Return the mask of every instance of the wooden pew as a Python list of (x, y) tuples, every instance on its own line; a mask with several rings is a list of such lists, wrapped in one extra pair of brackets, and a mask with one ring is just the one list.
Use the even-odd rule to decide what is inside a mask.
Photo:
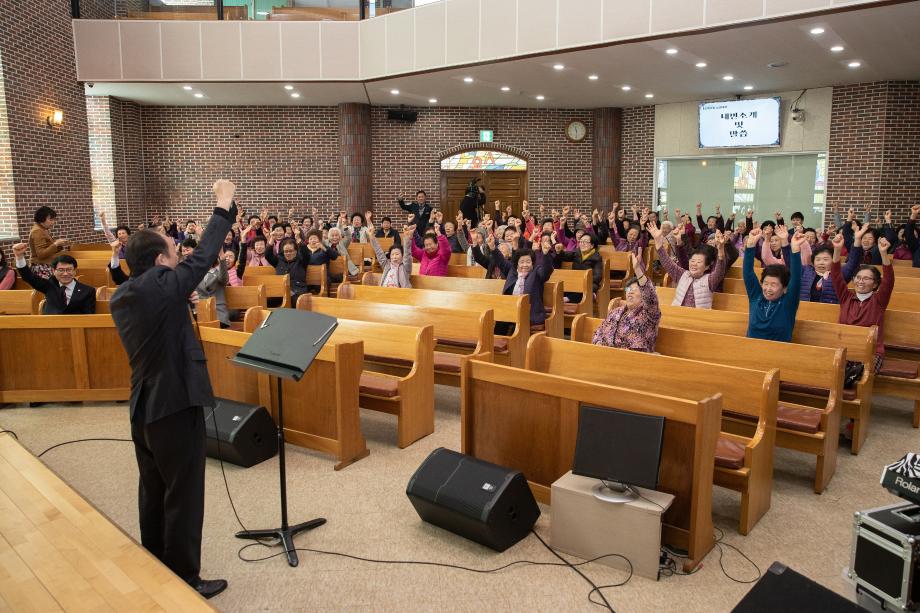
[[(361, 407), (396, 415), (398, 446), (404, 448), (434, 431), (434, 335), (432, 325), (401, 325), (345, 319), (339, 319), (337, 328), (330, 339), (337, 342), (364, 342), (364, 366), (359, 385)], [(254, 307), (247, 312), (244, 331), (256, 330), (270, 310)], [(393, 375), (391, 366), (379, 363), (394, 360), (412, 365), (408, 371)]]
[[(890, 309), (886, 309), (883, 341), (887, 349), (880, 373), (875, 376), (874, 392), (912, 400), (914, 404), (913, 425), (920, 428), (920, 311), (907, 312)], [(809, 302), (800, 302), (796, 321), (808, 320), (839, 323), (839, 305)], [(715, 293), (713, 303), (713, 309), (748, 313), (748, 300), (746, 295)], [(674, 288), (657, 288), (659, 299), (668, 305), (673, 300)]]
[[(243, 286), (264, 286), (265, 294), (266, 298), (281, 298), (281, 307), (287, 307), (291, 306), (291, 291), (289, 275), (277, 275), (273, 273), (271, 276), (267, 275), (249, 275), (249, 268), (244, 272)], [(325, 267), (311, 267), (308, 267), (308, 273), (312, 273), (314, 268), (322, 268), (325, 274)], [(324, 273), (322, 276), (323, 286), (326, 276)], [(311, 283), (308, 275), (307, 283)]]
[(511, 336), (495, 335), (494, 360), (498, 363), (520, 366), (524, 364), (527, 340), (530, 336), (529, 317), (529, 296), (509, 296), (493, 294), (476, 294), (437, 290), (397, 288), (384, 288), (375, 286), (343, 284), (339, 292), (339, 298), (396, 304), (450, 308), (477, 312), (492, 309), (496, 322), (509, 322), (515, 324), (515, 330)]
[(622, 295), (624, 281), (635, 274), (632, 268), (632, 262), (628, 252), (617, 251), (612, 245), (601, 245), (598, 250), (601, 255), (608, 263), (609, 268), (610, 290), (611, 295)]
[[(843, 381), (846, 350), (842, 348), (830, 348), (799, 345), (793, 352), (783, 343), (660, 326), (655, 351), (663, 355), (756, 370), (766, 368), (780, 368), (780, 379), (792, 383), (819, 387), (830, 390), (825, 407), (814, 407), (781, 400), (777, 407), (777, 427), (776, 442), (778, 446), (816, 455), (814, 491), (819, 494), (823, 492), (835, 472), (839, 435)], [(572, 341), (591, 343), (593, 334), (604, 320), (580, 315), (572, 325)], [(745, 416), (732, 413), (723, 413), (722, 426), (724, 431), (750, 436), (754, 435), (754, 424)]]
[[(49, 315), (45, 316), (15, 315), (0, 317), (0, 403), (75, 401), (103, 401), (126, 400), (130, 397), (130, 367), (111, 315), (95, 315)], [(47, 363), (50, 357), (54, 360), (54, 368), (36, 368), (36, 364)]]
[[(690, 400), (722, 394), (723, 412), (731, 411), (757, 422), (751, 438), (722, 430), (716, 450), (714, 484), (741, 492), (741, 515), (739, 521), (739, 532), (746, 535), (770, 508), (779, 385), (779, 370), (775, 368), (755, 370), (722, 365), (549, 338), (539, 333), (529, 340), (526, 370), (597, 383), (606, 383), (614, 372), (642, 372), (663, 374), (647, 384), (659, 393)], [(624, 382), (624, 387), (633, 387)]]
[[(901, 294), (907, 297), (900, 299), (910, 301), (915, 305), (913, 310), (916, 310), (917, 303), (920, 302), (920, 297), (916, 294), (920, 293), (920, 278), (898, 276), (896, 271), (894, 294)], [(738, 278), (726, 277), (723, 283), (723, 291), (731, 293), (746, 294), (743, 278), (739, 276)], [(759, 279), (760, 271), (756, 271)], [(852, 282), (848, 285), (852, 288)]]
[[(479, 279), (452, 277), (440, 277), (413, 275), (409, 278), (413, 288), (472, 293), (483, 293), (502, 294), (505, 281), (501, 279)], [(561, 283), (547, 281), (544, 286), (543, 301), (546, 311), (546, 318), (542, 331), (537, 327), (531, 326), (531, 332), (546, 331), (549, 336), (563, 338), (563, 292)], [(366, 273), (362, 280), (365, 285), (379, 286), (379, 275), (372, 273)]]
[[(232, 286), (228, 285), (224, 288), (225, 296), (226, 306), (231, 316), (231, 329), (242, 330), (243, 328), (242, 323), (247, 309), (255, 306), (265, 308), (267, 308), (267, 297), (264, 284), (250, 286)], [(238, 313), (234, 318), (234, 310)]]
[[(373, 322), (416, 326), (422, 323), (433, 327), (435, 344), (433, 355), (434, 383), (459, 387), (461, 364), (475, 355), (480, 359), (491, 361), (494, 348), (494, 316), (492, 311), (470, 312), (453, 309), (402, 305), (318, 297), (307, 294), (300, 297), (297, 303), (297, 309), (319, 312), (339, 318)], [(384, 372), (402, 375), (412, 367), (412, 363), (387, 356), (367, 356), (366, 360), (374, 362)]]
[(244, 273), (244, 278), (246, 275), (259, 276), (275, 276), (277, 273), (275, 267), (269, 266), (246, 266)]
[[(361, 342), (345, 342), (331, 338), (320, 351), (315, 360), (300, 381), (284, 380), (282, 390), (285, 418), (285, 437), (287, 442), (333, 455), (338, 460), (333, 469), (339, 470), (365, 457), (369, 454), (360, 426), (358, 388), (362, 370), (363, 346)], [(201, 339), (215, 396), (235, 401), (264, 406), (269, 409), (277, 424), (277, 380), (266, 374), (234, 365), (230, 360), (249, 339), (250, 333), (214, 328), (200, 327)]]
[(193, 612), (216, 611), (193, 589), (79, 494), (9, 434), (0, 435), (0, 546), (3, 553), (3, 580), (0, 586), (0, 601), (5, 611), (174, 611)]
[(535, 372), (524, 372), (516, 368), (472, 360), (463, 367), (461, 390), (461, 444), (463, 452), (478, 458), (522, 471), (528, 480), (536, 498), (550, 504), (551, 484), (571, 469), (574, 457), (580, 403), (666, 418), (657, 489), (675, 495), (674, 503), (663, 516), (662, 542), (689, 551), (684, 571), (694, 569), (713, 547), (712, 498), (714, 459), (721, 409), (721, 396), (691, 401), (680, 398)]
[[(468, 266), (465, 264), (449, 264), (447, 277), (452, 278), (456, 277), (461, 278), (485, 279), (487, 271), (480, 266)], [(412, 270), (412, 276), (420, 276), (420, 264), (413, 261)], [(461, 254), (453, 254), (456, 255), (463, 255)]]
[[(877, 329), (807, 320), (796, 321), (792, 343), (846, 349), (848, 360), (860, 361), (866, 364), (873, 364)], [(739, 336), (746, 336), (748, 321), (747, 313), (679, 307), (660, 305), (662, 316), (661, 325)], [(873, 368), (865, 368), (862, 378), (858, 381), (854, 389), (844, 389), (842, 393), (842, 418), (855, 420), (851, 453), (857, 455), (868, 434), (874, 379)], [(804, 387), (786, 383), (783, 387), (783, 398), (815, 406), (824, 406), (828, 392), (816, 387)]]
[(102, 251), (111, 254), (111, 246), (107, 243), (104, 242), (100, 243), (75, 243), (71, 244), (70, 249), (71, 252), (80, 251)]
[(10, 290), (0, 291), (0, 315), (36, 315), (40, 314), (39, 305), (44, 296), (41, 293), (31, 289), (23, 289), (19, 290)]
[[(610, 262), (609, 258), (603, 258), (603, 266), (601, 282), (595, 296), (593, 297), (591, 311), (587, 311), (588, 314), (593, 316), (595, 310), (599, 312), (599, 317), (606, 317), (609, 302), (611, 293)], [(572, 264), (569, 262), (563, 262), (561, 270), (572, 270)], [(593, 278), (589, 275), (589, 285), (592, 289), (593, 294)], [(571, 320), (566, 320), (569, 325)]]
[(579, 293), (583, 296), (579, 303), (568, 302), (564, 304), (564, 327), (568, 330), (575, 315), (582, 313), (593, 316), (594, 310), (594, 302), (592, 278), (592, 270), (555, 269), (549, 280), (563, 284), (563, 293)]
[(107, 272), (108, 266), (104, 268), (90, 268), (79, 265), (76, 279), (80, 282), (95, 288), (112, 285), (110, 273)]

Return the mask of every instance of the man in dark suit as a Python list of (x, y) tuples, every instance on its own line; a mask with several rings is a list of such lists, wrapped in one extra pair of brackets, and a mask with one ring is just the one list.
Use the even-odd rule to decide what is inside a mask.
[(25, 259), (26, 243), (20, 243), (13, 246), (15, 264), (22, 279), (35, 289), (46, 296), (43, 314), (49, 315), (94, 314), (96, 302), (96, 288), (81, 283), (76, 280), (77, 262), (71, 255), (58, 255), (51, 263), (53, 275), (50, 279), (43, 279), (33, 274)]
[(204, 503), (205, 452), (206, 439), (202, 406), (215, 406), (203, 349), (193, 329), (187, 300), (214, 262), (236, 215), (233, 199), (235, 186), (224, 179), (214, 184), (217, 203), (198, 248), (180, 264), (174, 242), (152, 230), (142, 230), (131, 236), (126, 249), (126, 258), (131, 271), (130, 279), (121, 284), (111, 300), (111, 312), (132, 368), (130, 405), (132, 435), (140, 475), (139, 498), (141, 543), (174, 572), (207, 598), (217, 595), (228, 586), (225, 580), (202, 580), (199, 574)]
[(428, 227), (430, 222), (430, 218), (433, 208), (426, 202), (427, 196), (424, 190), (419, 190), (416, 194), (416, 200), (406, 205), (404, 198), (398, 196), (397, 201), (398, 206), (405, 211), (414, 215), (414, 221), (418, 229), (419, 234), (423, 234)]

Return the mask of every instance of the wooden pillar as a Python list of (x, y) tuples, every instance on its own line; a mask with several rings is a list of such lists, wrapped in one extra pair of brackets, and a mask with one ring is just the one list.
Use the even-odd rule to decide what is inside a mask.
[(614, 202), (619, 202), (620, 196), (620, 169), (622, 153), (622, 108), (600, 108), (593, 111), (593, 143), (592, 160), (593, 170), (592, 174), (593, 180), (592, 201), (594, 207), (601, 211), (609, 210)]
[(371, 108), (368, 104), (350, 103), (338, 104), (339, 114), (339, 147), (340, 203), (348, 214), (372, 210)]

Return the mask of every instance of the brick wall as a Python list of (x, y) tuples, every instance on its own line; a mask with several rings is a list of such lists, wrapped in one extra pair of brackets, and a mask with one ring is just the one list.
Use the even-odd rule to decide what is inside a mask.
[[(528, 197), (533, 206), (560, 207), (563, 203), (588, 209), (592, 202), (592, 143), (593, 119), (591, 110), (442, 107), (444, 108), (418, 108), (418, 122), (410, 123), (387, 120), (387, 108), (372, 108), (372, 122), (374, 201), (375, 210), (404, 222), (405, 214), (395, 206), (394, 196), (399, 193), (409, 196), (419, 189), (423, 189), (434, 206), (441, 200), (439, 153), (453, 146), (478, 141), (479, 129), (493, 129), (495, 144), (520, 148), (528, 153)], [(588, 127), (588, 136), (579, 143), (572, 143), (565, 136), (565, 126), (573, 119), (580, 119)]]
[(141, 119), (141, 107), (135, 103), (114, 98), (110, 98), (110, 119), (112, 135), (112, 146), (115, 202), (118, 223), (124, 223), (133, 228), (146, 221), (145, 190), (145, 182), (143, 162), (143, 137)]
[(654, 149), (655, 106), (643, 106), (623, 109), (622, 132), (622, 157), (620, 175), (620, 203), (624, 206), (651, 207), (653, 203), (654, 175), (655, 170)]
[[(69, 2), (65, 0), (31, 0), (27, 2), (0, 2), (0, 46), (8, 122), (18, 227), (21, 238), (27, 238), (35, 208), (45, 204), (58, 210), (58, 222), (53, 235), (80, 241), (94, 240), (97, 235), (92, 229), (92, 207), (86, 105), (83, 87), (77, 83)], [(47, 125), (46, 118), (55, 108), (63, 111), (64, 125), (53, 128)], [(1, 244), (8, 247), (9, 241)]]
[(912, 82), (889, 82), (888, 86), (885, 122), (884, 165), (880, 190), (880, 202), (884, 208), (891, 208), (898, 212), (894, 219), (899, 222), (905, 219), (911, 205), (920, 204), (920, 81)]
[(2, 53), (0, 53), (0, 238), (14, 236), (18, 233), (14, 182), (8, 118), (6, 106), (6, 99), (2, 69)]
[(911, 204), (920, 203), (920, 111), (920, 82), (880, 82), (834, 87), (828, 163), (827, 205), (837, 205), (842, 212), (852, 205), (860, 214), (869, 206), (880, 212), (890, 208), (896, 211), (895, 220), (904, 220)]
[(168, 212), (172, 218), (206, 219), (214, 205), (212, 185), (216, 178), (229, 178), (238, 185), (237, 201), (249, 214), (265, 208), (273, 212), (285, 212), (293, 206), (301, 215), (313, 207), (328, 211), (336, 208), (339, 197), (339, 177), (337, 109), (333, 107), (145, 107), (140, 108), (143, 144), (143, 164), (146, 187), (146, 208), (148, 217)]
[(93, 207), (95, 211), (106, 214), (108, 223), (114, 225), (119, 222), (116, 207), (112, 139), (112, 131), (110, 111), (110, 97), (104, 96), (86, 96), (90, 164), (92, 185), (92, 195)]

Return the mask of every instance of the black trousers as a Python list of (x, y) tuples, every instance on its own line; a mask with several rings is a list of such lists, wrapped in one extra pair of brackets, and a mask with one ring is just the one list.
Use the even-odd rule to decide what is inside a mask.
[(145, 425), (143, 412), (137, 409), (131, 428), (140, 476), (138, 497), (142, 545), (181, 578), (191, 584), (199, 580), (202, 530), (204, 510), (204, 489), (206, 442), (202, 407), (191, 407)]

